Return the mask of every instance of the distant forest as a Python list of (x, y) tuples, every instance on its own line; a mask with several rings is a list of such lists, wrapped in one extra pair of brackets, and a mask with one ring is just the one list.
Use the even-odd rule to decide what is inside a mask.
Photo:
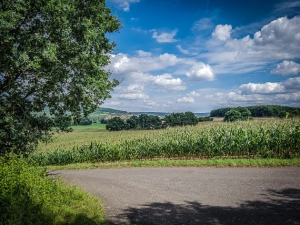
[[(290, 117), (300, 116), (300, 108), (296, 107), (283, 106), (273, 105), (267, 105), (263, 106), (249, 106), (244, 108), (246, 108), (251, 112), (251, 116), (254, 117), (280, 117), (282, 118), (287, 116)], [(224, 117), (226, 112), (237, 107), (228, 107), (226, 108), (221, 108), (214, 110), (211, 111), (210, 114), (211, 117)]]

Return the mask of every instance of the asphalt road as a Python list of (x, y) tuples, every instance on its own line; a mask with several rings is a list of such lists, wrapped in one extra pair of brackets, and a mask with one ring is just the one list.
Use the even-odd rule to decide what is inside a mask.
[(292, 168), (144, 168), (110, 169), (77, 170), (67, 171), (55, 171), (54, 174), (59, 174), (66, 180), (77, 185), (88, 192), (99, 197), (104, 203), (108, 220), (113, 224), (188, 224), (203, 225), (218, 224), (227, 225), (231, 224), (256, 225), (285, 224), (300, 225), (300, 167)]

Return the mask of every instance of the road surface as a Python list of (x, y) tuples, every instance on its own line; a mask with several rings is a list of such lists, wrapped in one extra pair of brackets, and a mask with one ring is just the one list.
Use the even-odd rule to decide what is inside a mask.
[(113, 224), (157, 224), (161, 225), (168, 224), (224, 224), (265, 225), (269, 224), (292, 225), (300, 224), (300, 167), (276, 168), (192, 168), (183, 167), (179, 168), (141, 168), (107, 169), (55, 171), (51, 174), (59, 174), (67, 181), (77, 185), (91, 194), (98, 196), (104, 203), (107, 219)]

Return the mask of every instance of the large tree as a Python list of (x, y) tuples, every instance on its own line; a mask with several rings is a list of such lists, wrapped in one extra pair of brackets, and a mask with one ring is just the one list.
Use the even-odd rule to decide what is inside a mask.
[[(110, 73), (103, 68), (109, 63), (109, 54), (116, 45), (108, 40), (106, 33), (118, 31), (121, 25), (106, 6), (105, 0), (0, 0), (0, 7), (0, 148), (0, 154), (11, 151), (20, 153), (29, 151), (42, 137), (49, 132), (54, 125), (64, 130), (69, 123), (64, 120), (71, 116), (79, 122), (82, 113), (86, 116), (97, 108), (106, 99), (110, 97), (110, 91), (117, 85), (119, 81), (109, 79)], [(42, 114), (45, 107), (49, 107), (50, 118)]]

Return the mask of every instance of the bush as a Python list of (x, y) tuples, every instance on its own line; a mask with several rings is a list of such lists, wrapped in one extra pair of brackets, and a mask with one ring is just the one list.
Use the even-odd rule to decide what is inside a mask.
[(225, 121), (223, 122), (233, 122), (241, 119), (241, 113), (239, 111), (233, 109), (229, 110), (228, 112), (226, 112), (223, 120)]
[(115, 117), (109, 120), (108, 121), (106, 126), (106, 130), (113, 131), (120, 131), (126, 129), (126, 125), (124, 120), (123, 120), (119, 117)]
[(232, 109), (225, 113), (224, 119), (224, 122), (233, 122), (239, 120), (248, 120), (252, 119), (251, 114), (251, 113), (247, 108), (243, 107), (238, 107), (233, 109)]

